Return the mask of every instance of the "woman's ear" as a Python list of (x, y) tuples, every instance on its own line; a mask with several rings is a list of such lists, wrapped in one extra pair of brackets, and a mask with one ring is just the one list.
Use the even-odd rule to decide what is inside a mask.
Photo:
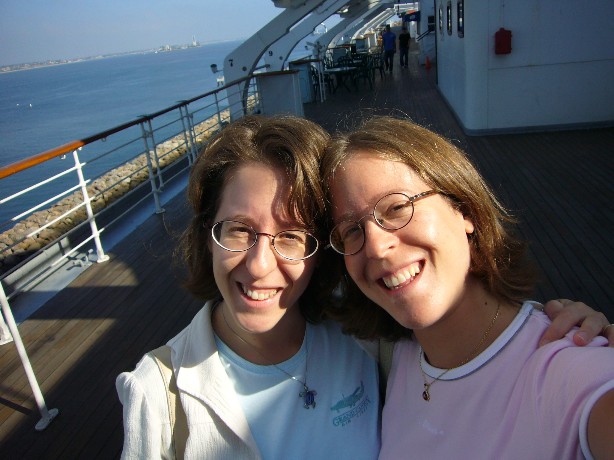
[(474, 230), (474, 225), (470, 218), (466, 216), (464, 216), (465, 227), (465, 231), (467, 235), (473, 234)]

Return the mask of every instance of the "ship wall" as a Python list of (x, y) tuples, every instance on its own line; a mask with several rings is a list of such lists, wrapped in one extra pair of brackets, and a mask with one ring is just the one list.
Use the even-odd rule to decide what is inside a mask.
[[(610, 0), (592, 0), (588, 2), (573, 2), (569, 0), (489, 0), (485, 2), (464, 1), (464, 36), (460, 38), (457, 28), (457, 0), (451, 0), (452, 34), (447, 31), (447, 0), (436, 0), (437, 68), (440, 91), (468, 133), (509, 130), (548, 129), (586, 125), (610, 125), (614, 123), (614, 49), (611, 45), (614, 41), (614, 2)], [(495, 33), (500, 27), (512, 31), (512, 48), (510, 54), (495, 54)], [(442, 29), (439, 22), (439, 11), (443, 12)]]

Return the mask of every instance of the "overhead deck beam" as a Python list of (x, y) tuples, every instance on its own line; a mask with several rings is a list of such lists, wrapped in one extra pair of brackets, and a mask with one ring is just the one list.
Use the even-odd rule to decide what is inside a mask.
[[(272, 44), (288, 33), (292, 26), (323, 4), (327, 0), (306, 0), (298, 1), (286, 0), (284, 1), (274, 1), (275, 5), (285, 7), (284, 11), (274, 18), (266, 25), (228, 55), (224, 61), (224, 73), (225, 81), (229, 83), (251, 74), (256, 70), (258, 63), (265, 51)], [(231, 119), (241, 118), (243, 112), (241, 108), (246, 104), (247, 94), (247, 81), (240, 85), (239, 91), (229, 95), (229, 102), (231, 109)]]
[(299, 41), (311, 33), (315, 27), (336, 13), (338, 9), (348, 3), (348, 0), (328, 0), (318, 7), (307, 17), (285, 35), (270, 46), (268, 50), (265, 52), (264, 59), (269, 71), (282, 70), (289, 55)]
[(330, 29), (317, 40), (314, 49), (314, 54), (318, 54), (327, 48), (329, 44), (334, 43), (336, 38), (371, 14), (377, 14), (377, 11), (387, 7), (378, 2), (375, 2), (366, 4), (360, 8), (355, 8), (348, 10), (348, 12), (342, 15), (343, 20)]
[(354, 38), (358, 35), (363, 35), (368, 29), (372, 28), (376, 28), (390, 17), (389, 9), (386, 8), (378, 14), (366, 19), (356, 26), (358, 27), (351, 37)]
[(379, 5), (382, 10), (371, 19), (367, 19), (373, 15), (368, 15), (368, 17), (364, 17), (357, 21), (354, 21), (351, 26), (342, 32), (343, 36), (338, 35), (332, 42), (336, 44), (340, 42), (342, 43), (346, 41), (346, 37), (350, 41), (358, 35), (362, 34), (363, 31), (371, 27), (375, 28), (392, 16), (391, 9), (384, 5)]
[[(251, 74), (258, 69), (258, 64), (266, 50), (265, 63), (270, 70), (281, 70), (289, 53), (299, 40), (309, 34), (317, 24), (334, 13), (336, 9), (346, 4), (344, 11), (340, 11), (341, 17), (348, 16), (331, 30), (317, 41), (320, 49), (326, 48), (333, 38), (340, 34), (349, 26), (360, 20), (373, 8), (382, 6), (393, 7), (395, 2), (376, 0), (341, 0), (273, 0), (274, 5), (286, 9), (246, 41), (225, 57), (223, 70), (225, 81), (229, 83), (238, 80)], [(247, 81), (240, 85), (239, 91), (228, 96), (231, 109), (231, 120), (241, 117), (247, 101)], [(310, 15), (315, 17), (305, 19), (305, 26), (297, 23)], [(298, 24), (295, 31), (291, 28)]]
[(344, 31), (356, 21), (358, 20), (368, 13), (367, 9), (362, 10), (354, 10), (354, 13), (349, 15), (347, 13), (342, 20), (317, 39), (314, 45), (313, 55), (317, 55), (324, 51), (333, 40), (337, 36)]

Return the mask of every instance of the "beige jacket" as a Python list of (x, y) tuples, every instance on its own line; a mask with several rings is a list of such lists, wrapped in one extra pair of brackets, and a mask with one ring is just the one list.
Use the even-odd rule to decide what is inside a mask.
[[(211, 309), (213, 302), (209, 301), (198, 313), (184, 330), (168, 342), (172, 350), (172, 362), (182, 405), (186, 414), (189, 434), (185, 450), (185, 458), (246, 459), (261, 459), (260, 454), (249, 428), (248, 424), (217, 353), (211, 322)], [(123, 405), (124, 431), (123, 459), (135, 459), (174, 458), (171, 446), (171, 433), (165, 387), (159, 370), (154, 360), (146, 354), (137, 365), (135, 371), (119, 374), (116, 385), (119, 398)]]

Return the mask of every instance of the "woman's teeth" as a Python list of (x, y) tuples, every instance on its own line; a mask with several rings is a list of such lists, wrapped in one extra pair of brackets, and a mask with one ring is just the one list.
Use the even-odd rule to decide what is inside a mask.
[(249, 289), (242, 285), (242, 287), (244, 294), (253, 300), (266, 300), (274, 296), (279, 291), (275, 290), (271, 291), (269, 290), (265, 291), (261, 291), (253, 290)]
[(393, 289), (406, 282), (413, 280), (418, 273), (420, 273), (420, 263), (415, 263), (407, 268), (400, 271), (390, 276), (382, 278), (383, 282), (389, 289)]

